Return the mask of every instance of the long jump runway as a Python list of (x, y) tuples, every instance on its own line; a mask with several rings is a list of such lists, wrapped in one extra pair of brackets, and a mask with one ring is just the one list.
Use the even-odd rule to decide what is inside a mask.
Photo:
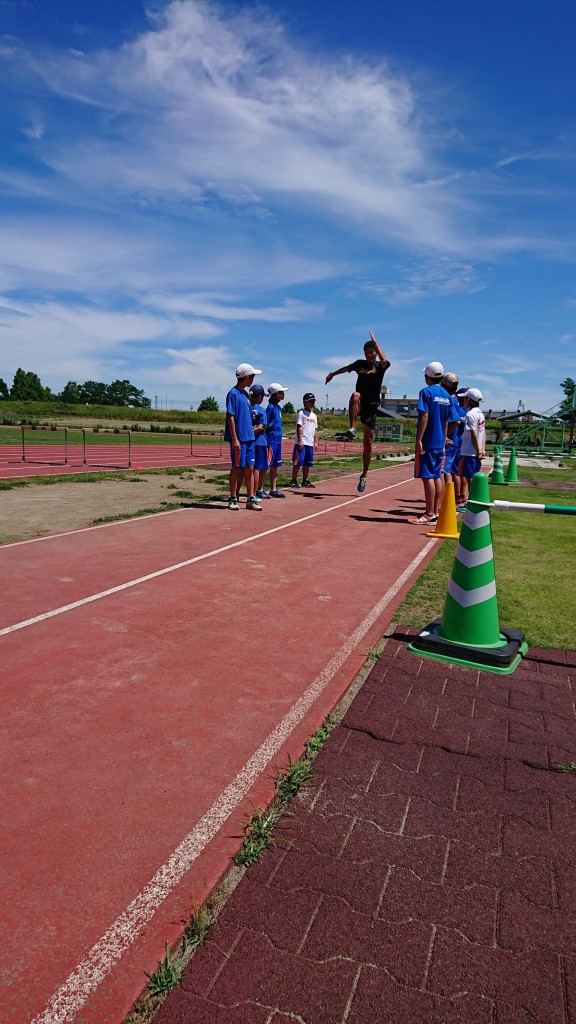
[(10, 1024), (72, 1022), (120, 1023), (169, 943), (182, 931), (181, 921), (213, 889), (240, 843), (241, 819), (272, 796), (272, 768), (300, 756), (304, 743), (345, 691), (437, 542), (405, 521), (421, 497), (421, 486), (402, 465), (370, 472), (368, 492), (356, 494), (357, 475), (319, 483), (316, 490), (288, 492), (285, 501), (267, 501), (261, 514), (233, 513), (222, 507), (192, 508), (2, 547), (4, 585), (0, 613), (2, 728), (0, 759), (4, 787), (2, 843), (0, 849), (2, 1019)]

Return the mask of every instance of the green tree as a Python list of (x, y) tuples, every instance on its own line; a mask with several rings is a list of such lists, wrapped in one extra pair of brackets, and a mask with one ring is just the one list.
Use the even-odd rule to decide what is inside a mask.
[(138, 389), (127, 380), (117, 380), (112, 382), (108, 387), (108, 404), (115, 406), (149, 408), (151, 404), (150, 399), (146, 398), (142, 390)]
[(0, 399), (9, 399), (9, 391), (8, 387), (5, 382), (1, 377), (0, 380)]
[(18, 368), (14, 376), (13, 383), (10, 393), (11, 398), (22, 401), (42, 401), (47, 397), (51, 397), (49, 390), (44, 388), (37, 374)]
[(562, 381), (560, 385), (563, 390), (566, 397), (561, 404), (561, 413), (568, 413), (572, 411), (574, 406), (574, 395), (576, 388), (576, 382), (572, 377), (567, 377)]
[(80, 402), (90, 405), (104, 405), (108, 404), (107, 400), (108, 396), (108, 385), (94, 381), (86, 381), (80, 388)]
[(205, 411), (208, 412), (214, 412), (219, 411), (219, 406), (217, 400), (212, 396), (208, 396), (202, 400), (198, 407), (198, 411), (201, 412)]
[(68, 381), (63, 390), (59, 396), (60, 401), (66, 404), (79, 404), (82, 402), (80, 385), (74, 381)]
[(294, 415), (296, 411), (292, 402), (288, 401), (282, 407), (283, 414)]

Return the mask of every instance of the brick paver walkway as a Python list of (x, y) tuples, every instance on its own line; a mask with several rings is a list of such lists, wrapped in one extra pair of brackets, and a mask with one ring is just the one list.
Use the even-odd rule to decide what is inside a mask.
[(353, 704), (315, 763), (314, 780), (292, 805), (279, 833), (284, 842), (267, 853), (261, 864), (251, 867), (227, 903), (209, 939), (191, 961), (182, 982), (161, 1008), (154, 1024), (402, 1024), (562, 1024), (576, 1021), (576, 777), (553, 769), (558, 761), (576, 761), (576, 653), (532, 649), (512, 676), (500, 676), (416, 657), (406, 651), (407, 630), (394, 633)]

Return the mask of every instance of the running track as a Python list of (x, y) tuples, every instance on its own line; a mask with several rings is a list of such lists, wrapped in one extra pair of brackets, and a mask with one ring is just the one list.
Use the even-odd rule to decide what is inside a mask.
[[(132, 444), (131, 453), (131, 467), (128, 466), (128, 443), (113, 445), (92, 445), (87, 448), (87, 466), (83, 463), (84, 453), (81, 445), (69, 445), (65, 464), (64, 445), (43, 444), (39, 445), (26, 444), (26, 461), (22, 461), (22, 445), (0, 445), (0, 480), (17, 476), (54, 475), (107, 470), (164, 468), (178, 466), (229, 466), (229, 445), (225, 442), (214, 441), (204, 444), (194, 443), (192, 453), (189, 441), (172, 445)], [(362, 443), (356, 442), (321, 441), (320, 455), (361, 455)], [(289, 467), (293, 448), (293, 440), (285, 438), (283, 442), (283, 456)], [(374, 444), (374, 453), (395, 452), (393, 445)]]
[(345, 691), (436, 543), (404, 520), (420, 504), (421, 484), (411, 478), (411, 467), (400, 465), (370, 472), (370, 491), (357, 495), (356, 475), (322, 483), (315, 491), (289, 492), (285, 501), (268, 501), (262, 514), (231, 513), (223, 507), (187, 509), (2, 547), (4, 586), (0, 614), (3, 717), (0, 762), (7, 785), (1, 853), (3, 1019), (12, 1024), (54, 1024), (66, 1021), (119, 1024), (144, 985), (144, 969), (153, 969), (193, 905), (203, 900), (227, 867), (238, 844), (240, 818), (271, 797), (271, 769), (299, 756), (304, 742)]

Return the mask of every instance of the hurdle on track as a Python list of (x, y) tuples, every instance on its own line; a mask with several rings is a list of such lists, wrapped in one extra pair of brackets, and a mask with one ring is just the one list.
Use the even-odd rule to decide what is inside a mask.
[[(59, 432), (64, 432), (63, 453), (64, 456), (63, 461), (51, 459), (30, 458), (27, 453), (25, 433), (26, 429), (33, 430), (48, 430), (52, 431), (51, 427), (32, 425), (21, 425), (22, 447), (22, 452), (21, 461), (27, 464), (50, 465), (55, 466), (68, 464), (68, 427), (59, 428)], [(28, 445), (28, 451), (33, 446)], [(38, 446), (34, 446), (37, 451)]]
[[(194, 455), (198, 457), (203, 454), (207, 457), (213, 457), (213, 448), (212, 444), (204, 444), (196, 446), (196, 452), (194, 449), (194, 435), (192, 431), (190, 433), (190, 456)], [(223, 432), (221, 431), (218, 435), (219, 457), (223, 456), (222, 455)]]
[(83, 443), (83, 465), (95, 468), (102, 468), (123, 469), (132, 467), (131, 452), (131, 430), (117, 432), (122, 435), (127, 435), (127, 445), (128, 459), (127, 464), (117, 465), (112, 463), (96, 462), (88, 462), (87, 457), (87, 452), (88, 448), (86, 440), (87, 430), (82, 427)]

